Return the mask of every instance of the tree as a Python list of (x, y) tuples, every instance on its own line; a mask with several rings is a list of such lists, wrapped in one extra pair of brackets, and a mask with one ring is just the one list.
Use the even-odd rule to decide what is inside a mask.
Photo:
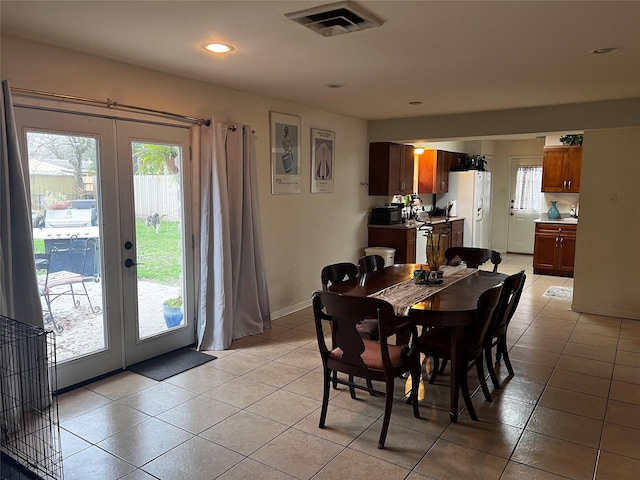
[(134, 174), (143, 175), (153, 175), (176, 174), (180, 171), (176, 163), (176, 159), (178, 156), (178, 151), (175, 146), (159, 144), (152, 144), (132, 142), (132, 153), (134, 165)]
[(89, 171), (95, 171), (97, 146), (96, 138), (30, 132), (27, 136), (29, 158), (40, 159), (45, 160), (51, 157), (62, 160), (66, 160), (73, 167), (74, 180), (74, 184), (77, 191), (84, 191), (83, 172), (83, 164), (90, 162)]

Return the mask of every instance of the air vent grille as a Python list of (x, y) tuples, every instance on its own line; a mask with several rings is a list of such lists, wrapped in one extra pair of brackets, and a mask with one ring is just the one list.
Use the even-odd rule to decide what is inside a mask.
[(354, 32), (376, 27), (381, 26), (384, 22), (352, 1), (343, 1), (287, 14), (287, 18), (325, 37)]

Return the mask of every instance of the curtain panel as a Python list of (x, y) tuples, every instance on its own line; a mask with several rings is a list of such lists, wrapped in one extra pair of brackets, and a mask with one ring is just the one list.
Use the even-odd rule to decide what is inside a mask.
[(258, 205), (254, 139), (249, 126), (235, 125), (223, 125), (212, 121), (210, 127), (202, 126), (200, 140), (201, 161), (200, 266), (200, 284), (197, 326), (197, 341), (199, 350), (221, 350), (229, 348), (232, 341), (248, 335), (256, 335), (271, 327), (271, 319), (265, 274), (259, 210)]

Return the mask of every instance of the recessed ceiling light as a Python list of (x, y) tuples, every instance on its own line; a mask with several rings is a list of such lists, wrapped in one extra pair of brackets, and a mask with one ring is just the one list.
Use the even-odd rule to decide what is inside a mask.
[(346, 84), (342, 83), (330, 83), (325, 85), (327, 88), (336, 89), (342, 88), (346, 86)]
[(413, 101), (408, 103), (410, 104), (408, 105), (420, 105), (424, 102), (418, 101)]
[(216, 43), (208, 43), (210, 44), (206, 44), (202, 45), (203, 48), (211, 52), (216, 53), (227, 53), (233, 51), (234, 49), (232, 46), (224, 44)]
[(620, 48), (616, 47), (607, 47), (603, 48), (600, 48), (592, 50), (588, 53), (595, 54), (605, 54), (617, 52), (621, 50)]

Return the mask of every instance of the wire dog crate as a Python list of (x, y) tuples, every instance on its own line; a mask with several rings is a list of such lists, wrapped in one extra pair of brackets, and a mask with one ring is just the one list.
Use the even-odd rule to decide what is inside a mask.
[(19, 480), (34, 479), (59, 480), (63, 478), (62, 458), (57, 399), (53, 394), (57, 388), (55, 349), (55, 336), (52, 331), (47, 331), (0, 315), (0, 444), (2, 480)]

